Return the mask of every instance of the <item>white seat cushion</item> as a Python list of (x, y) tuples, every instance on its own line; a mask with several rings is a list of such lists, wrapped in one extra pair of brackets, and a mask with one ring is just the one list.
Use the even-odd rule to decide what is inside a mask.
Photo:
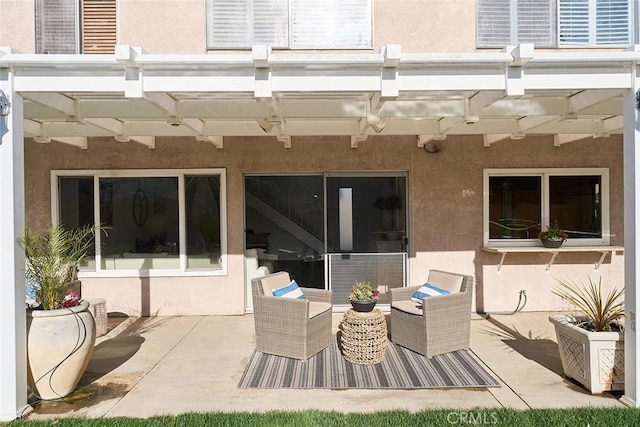
[(332, 307), (330, 303), (322, 302), (318, 302), (310, 301), (309, 304), (309, 319), (313, 318), (314, 317), (327, 311), (332, 309)]
[(421, 303), (419, 304), (410, 300), (402, 300), (400, 301), (394, 301), (392, 304), (392, 308), (394, 308), (409, 314), (417, 315), (418, 316), (422, 316), (423, 312)]

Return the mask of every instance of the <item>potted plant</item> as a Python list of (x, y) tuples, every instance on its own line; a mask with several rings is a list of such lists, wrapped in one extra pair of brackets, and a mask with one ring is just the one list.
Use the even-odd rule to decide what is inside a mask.
[(589, 277), (589, 285), (579, 284), (572, 281), (558, 280), (558, 285), (552, 292), (571, 304), (578, 311), (573, 315), (553, 315), (548, 318), (554, 325), (564, 373), (567, 377), (575, 379), (593, 394), (601, 393), (605, 391), (624, 389), (624, 340), (623, 323), (624, 311), (623, 290), (613, 289), (605, 296), (602, 290), (602, 279), (596, 284)]
[(556, 220), (553, 226), (547, 226), (547, 230), (540, 232), (538, 236), (544, 246), (550, 248), (557, 248), (561, 246), (568, 238), (568, 234), (563, 230), (559, 228), (557, 221)]
[(88, 310), (89, 303), (80, 299), (79, 293), (80, 289), (76, 274), (78, 268), (90, 255), (93, 249), (95, 232), (103, 228), (98, 226), (87, 226), (69, 230), (60, 225), (52, 225), (45, 232), (24, 231), (20, 241), (25, 251), (26, 263), (25, 269), (28, 292), (35, 296), (35, 304), (29, 306), (27, 313), (27, 345), (28, 383), (32, 391), (37, 398), (46, 400), (64, 397), (74, 390), (84, 371), (92, 354), (96, 336), (96, 328), (94, 318)]
[(357, 280), (355, 286), (353, 286), (349, 295), (349, 299), (354, 310), (360, 312), (370, 312), (375, 307), (379, 293), (378, 289), (373, 289), (369, 281), (363, 281), (359, 282)]

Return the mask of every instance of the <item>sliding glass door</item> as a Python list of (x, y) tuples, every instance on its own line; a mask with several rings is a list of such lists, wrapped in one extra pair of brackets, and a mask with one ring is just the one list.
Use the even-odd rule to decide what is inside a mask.
[(404, 286), (406, 274), (407, 233), (406, 220), (406, 177), (404, 173), (332, 174), (245, 176), (245, 223), (246, 257), (257, 258), (257, 265), (267, 267), (270, 272), (287, 271), (301, 286), (333, 289), (335, 305), (348, 305), (348, 294), (355, 281), (369, 281), (381, 291), (380, 303), (388, 303), (388, 289)]
[(326, 217), (327, 229), (327, 250), (326, 254), (328, 275), (327, 280), (329, 288), (334, 292), (334, 305), (349, 305), (348, 294), (356, 281), (368, 281), (381, 292), (379, 303), (389, 303), (389, 289), (404, 286), (406, 274), (406, 256), (408, 243), (406, 221), (406, 176), (399, 174), (378, 174), (330, 174), (326, 175), (327, 213)]

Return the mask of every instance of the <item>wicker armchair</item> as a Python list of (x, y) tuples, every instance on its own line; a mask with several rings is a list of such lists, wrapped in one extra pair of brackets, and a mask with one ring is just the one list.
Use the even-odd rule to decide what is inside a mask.
[(279, 298), (272, 296), (272, 290), (288, 285), (291, 281), (289, 274), (285, 272), (278, 272), (265, 276), (252, 279), (252, 291), (257, 351), (291, 358), (305, 360), (322, 350), (330, 345), (332, 337), (332, 291), (312, 288), (300, 288), (305, 295), (306, 299)]
[(453, 292), (449, 295), (444, 295), (425, 297), (421, 305), (409, 299), (420, 286), (415, 286), (391, 289), (391, 314), (390, 319), (391, 341), (397, 344), (428, 357), (469, 347), (470, 339), (471, 304), (472, 297), (473, 277), (469, 275), (465, 275), (437, 270), (430, 270), (427, 281), (435, 286)]

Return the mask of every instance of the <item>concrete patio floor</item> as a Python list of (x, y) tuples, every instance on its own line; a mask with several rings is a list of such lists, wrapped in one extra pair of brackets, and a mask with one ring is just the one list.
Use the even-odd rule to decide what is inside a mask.
[[(435, 408), (451, 408), (462, 409), (504, 407), (519, 409), (597, 406), (624, 407), (619, 401), (620, 393), (590, 394), (578, 385), (562, 377), (562, 370), (553, 328), (547, 317), (552, 313), (534, 312), (522, 312), (512, 315), (472, 316), (471, 349), (487, 366), (501, 383), (501, 387), (476, 389), (360, 390), (239, 389), (237, 385), (255, 347), (253, 315), (128, 318), (109, 317), (109, 334), (98, 338), (92, 359), (77, 391), (64, 400), (40, 402), (26, 418), (31, 419), (76, 416), (93, 418), (124, 416), (145, 418), (153, 415), (221, 411), (256, 411), (318, 409), (351, 412), (356, 408), (358, 412), (398, 409), (413, 411)], [(334, 312), (333, 325), (336, 332), (343, 314)]]

